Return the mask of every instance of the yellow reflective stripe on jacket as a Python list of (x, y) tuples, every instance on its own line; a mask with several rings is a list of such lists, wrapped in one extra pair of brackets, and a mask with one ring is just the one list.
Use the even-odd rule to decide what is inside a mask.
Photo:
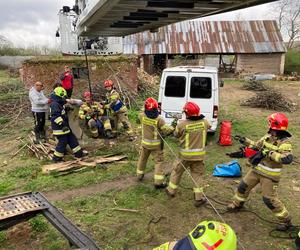
[(153, 145), (152, 146), (160, 145), (161, 143), (161, 141), (159, 140), (154, 140), (142, 139), (142, 143), (146, 145), (151, 145), (149, 146)]
[(180, 149), (180, 154), (184, 156), (199, 156), (207, 154), (205, 153), (207, 152), (202, 150), (204, 149), (189, 149), (191, 150)]
[(205, 128), (204, 122), (199, 122), (201, 123), (195, 123), (186, 125), (185, 128), (187, 132), (191, 132), (201, 130)]
[(279, 146), (279, 150), (284, 151), (292, 151), (292, 145), (289, 143), (284, 143)]
[[(158, 145), (160, 144), (160, 140), (157, 140), (158, 136), (157, 129), (158, 124), (158, 120), (149, 118), (144, 116), (142, 118), (142, 142), (146, 145)], [(144, 138), (144, 125), (147, 125), (153, 127), (153, 140), (147, 139)]]
[(115, 101), (119, 99), (119, 94), (117, 93), (113, 93), (110, 97), (111, 101)]
[(161, 175), (155, 174), (154, 177), (155, 180), (164, 180), (164, 175)]
[[(185, 149), (187, 153), (188, 151), (186, 150), (189, 150), (190, 146), (190, 133), (193, 132), (197, 131), (202, 130), (203, 141), (204, 147), (205, 145), (205, 124), (204, 122), (200, 122), (200, 123), (189, 124), (185, 126), (186, 135), (185, 136)], [(196, 154), (190, 154), (193, 155), (198, 155)]]
[(78, 146), (72, 149), (73, 153), (75, 153), (81, 150), (81, 148), (82, 147)]
[(190, 137), (190, 133), (186, 133), (185, 138), (185, 149), (188, 150), (189, 149), (190, 139), (189, 141)]
[(269, 175), (273, 176), (277, 176), (281, 175), (282, 168), (270, 168), (261, 164), (259, 164), (259, 165), (255, 167), (255, 169), (261, 171), (261, 172), (266, 174)]
[(57, 117), (54, 121), (56, 124), (60, 125), (63, 121), (62, 117), (58, 116), (60, 117)]
[(267, 149), (276, 151), (279, 150), (279, 147), (276, 146), (272, 144), (265, 141), (263, 143), (264, 147), (268, 148)]
[(64, 135), (70, 133), (70, 130), (65, 131), (59, 130), (53, 130), (53, 135)]
[(142, 120), (142, 124), (152, 126), (157, 127), (158, 121), (154, 119), (153, 119), (143, 116)]
[(172, 189), (177, 189), (178, 187), (178, 186), (170, 181), (168, 186)]
[(203, 187), (199, 188), (198, 186), (197, 188), (193, 188), (193, 192), (196, 193), (203, 193)]

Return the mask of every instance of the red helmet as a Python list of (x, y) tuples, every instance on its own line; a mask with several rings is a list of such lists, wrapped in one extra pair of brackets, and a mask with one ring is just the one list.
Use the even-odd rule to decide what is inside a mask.
[(113, 84), (112, 80), (105, 80), (104, 82), (104, 86), (105, 88), (110, 87), (114, 86), (113, 85)]
[(83, 97), (86, 98), (91, 98), (92, 97), (92, 93), (88, 91), (86, 91), (85, 93), (84, 91)]
[(186, 114), (187, 117), (194, 116), (200, 116), (200, 108), (196, 103), (192, 102), (187, 102), (183, 108), (183, 110)]
[(268, 119), (270, 129), (286, 131), (288, 127), (288, 119), (284, 114), (280, 113), (274, 113), (270, 115), (269, 114)]
[(155, 99), (150, 97), (149, 99), (148, 97), (145, 101), (145, 110), (159, 109), (158, 108), (158, 103)]

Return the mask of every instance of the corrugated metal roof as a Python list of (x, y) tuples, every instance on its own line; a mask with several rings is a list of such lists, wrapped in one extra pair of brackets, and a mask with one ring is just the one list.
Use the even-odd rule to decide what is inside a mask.
[(263, 20), (261, 21), (186, 21), (159, 28), (158, 32), (152, 34), (148, 31), (127, 36), (123, 40), (123, 52), (126, 54), (189, 54), (211, 54), (215, 53), (220, 54), (243, 53), (270, 53), (287, 52), (280, 32), (277, 25), (276, 21), (270, 20)]

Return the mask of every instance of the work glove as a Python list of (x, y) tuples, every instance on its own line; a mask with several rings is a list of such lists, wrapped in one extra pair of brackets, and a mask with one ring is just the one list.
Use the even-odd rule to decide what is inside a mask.
[(246, 141), (246, 138), (239, 135), (236, 135), (234, 138), (240, 142), (241, 144), (245, 145)]
[(65, 132), (69, 131), (69, 127), (65, 126), (62, 128), (63, 133), (64, 132)]
[(176, 128), (178, 122), (178, 118), (176, 118), (172, 121), (171, 126), (174, 128)]
[(269, 150), (267, 150), (263, 149), (263, 150), (258, 151), (256, 154), (249, 158), (249, 161), (253, 166), (257, 166), (268, 154)]

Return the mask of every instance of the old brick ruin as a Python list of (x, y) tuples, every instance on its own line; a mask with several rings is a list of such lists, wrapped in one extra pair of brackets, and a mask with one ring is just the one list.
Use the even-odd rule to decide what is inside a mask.
[[(78, 97), (81, 98), (83, 91), (88, 90), (88, 84), (87, 71), (85, 57), (73, 57), (38, 57), (27, 60), (23, 63), (21, 71), (21, 78), (27, 89), (29, 89), (36, 81), (40, 81), (44, 83), (45, 88), (44, 92), (49, 93), (51, 92), (55, 83), (59, 80), (59, 76), (63, 71), (65, 65), (68, 65), (72, 69), (74, 77), (74, 97)], [(110, 79), (114, 81), (117, 86), (118, 82), (123, 90), (135, 93), (137, 90), (138, 83), (137, 76), (138, 58), (133, 56), (129, 57), (123, 56), (117, 56), (103, 57), (97, 56), (99, 57), (88, 57), (89, 62), (90, 76), (93, 91), (97, 92), (102, 90), (102, 84), (105, 79)]]

